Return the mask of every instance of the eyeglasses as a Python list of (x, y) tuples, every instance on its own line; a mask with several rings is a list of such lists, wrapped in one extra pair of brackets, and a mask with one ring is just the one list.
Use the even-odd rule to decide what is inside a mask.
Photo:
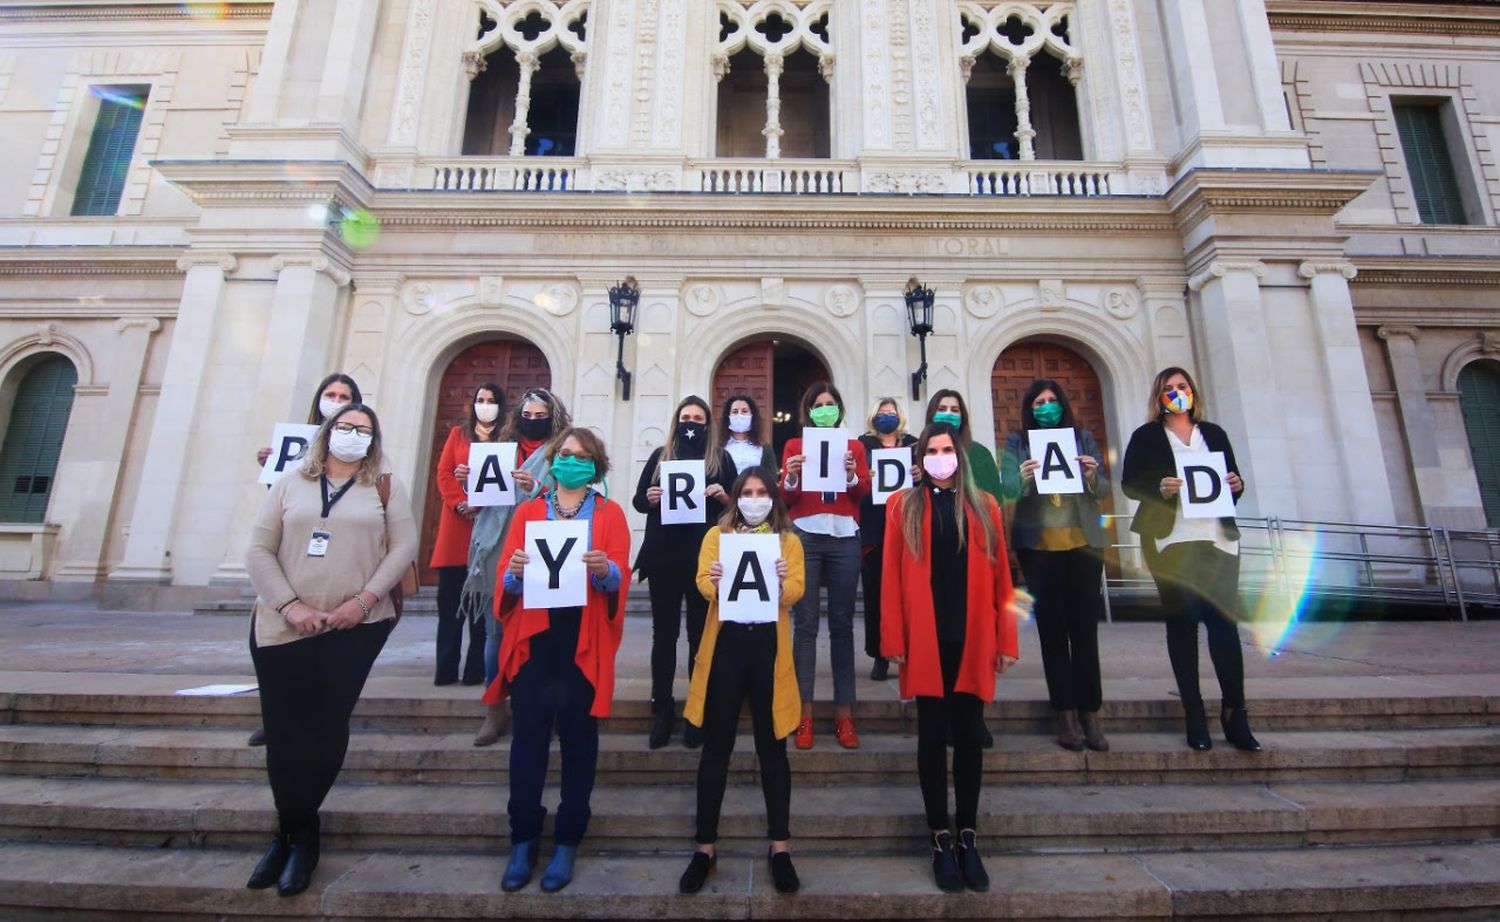
[(351, 423), (339, 422), (332, 427), (333, 431), (346, 435), (355, 432), (364, 437), (373, 437), (374, 433), (373, 427), (369, 426), (357, 426)]
[(594, 460), (590, 455), (579, 453), (575, 453), (564, 449), (559, 451), (557, 456), (560, 458), (573, 458), (583, 462), (590, 462)]

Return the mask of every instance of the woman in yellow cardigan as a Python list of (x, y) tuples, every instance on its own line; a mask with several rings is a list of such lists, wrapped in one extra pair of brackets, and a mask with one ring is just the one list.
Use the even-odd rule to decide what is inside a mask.
[[(770, 845), (768, 857), (773, 883), (780, 893), (794, 893), (801, 886), (789, 854), (790, 772), (785, 739), (796, 730), (802, 712), (792, 655), (790, 609), (804, 593), (804, 554), (781, 497), (776, 471), (755, 466), (739, 474), (729, 493), (735, 500), (701, 544), (697, 573), (697, 589), (711, 602), (685, 704), (684, 719), (703, 730), (703, 748), (697, 779), (697, 849), (679, 883), (682, 894), (698, 893), (715, 866), (718, 824), (742, 703), (749, 697), (756, 752), (766, 804)], [(778, 618), (774, 623), (721, 622), (717, 598), (723, 567), (719, 560), (721, 533), (774, 534), (780, 537), (781, 554), (774, 567), (780, 586)]]

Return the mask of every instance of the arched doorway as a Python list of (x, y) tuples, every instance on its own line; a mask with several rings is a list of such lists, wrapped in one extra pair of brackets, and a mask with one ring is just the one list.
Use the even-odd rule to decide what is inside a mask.
[(495, 382), (503, 389), (507, 413), (517, 398), (530, 387), (551, 387), (550, 368), (544, 355), (535, 345), (522, 340), (496, 339), (478, 343), (467, 348), (452, 360), (442, 376), (437, 397), (437, 411), (434, 417), (428, 480), (425, 493), (420, 548), (418, 562), (423, 584), (436, 584), (436, 574), (426, 567), (435, 542), (439, 513), (439, 500), (435, 478), (438, 459), (452, 426), (462, 424), (467, 420), (468, 406), (475, 389), (486, 382)]
[(55, 471), (69, 420), (78, 376), (74, 365), (64, 355), (48, 354), (32, 362), (23, 372), (16, 388), (0, 454), (0, 522), (23, 523), (43, 523), (52, 492)]
[(1462, 369), (1458, 377), (1461, 407), (1471, 451), (1472, 462), (1480, 490), (1482, 504), (1488, 528), (1500, 527), (1500, 364), (1485, 361), (1471, 363)]
[[(715, 372), (713, 387), (713, 404), (717, 413), (730, 394), (748, 393), (772, 421), (772, 444), (779, 459), (786, 441), (800, 434), (799, 402), (804, 391), (814, 382), (831, 379), (827, 366), (819, 356), (810, 349), (786, 338), (756, 340), (742, 344), (724, 357)], [(862, 410), (850, 407), (850, 414), (857, 417)]]

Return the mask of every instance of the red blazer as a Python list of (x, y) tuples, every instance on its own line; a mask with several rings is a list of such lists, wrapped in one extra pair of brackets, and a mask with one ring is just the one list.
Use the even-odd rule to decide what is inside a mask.
[[(787, 487), (785, 474), (781, 483), (792, 520), (808, 516), (827, 513), (848, 516), (859, 522), (861, 514), (860, 504), (871, 488), (871, 476), (865, 447), (856, 439), (849, 439), (847, 450), (853, 453), (856, 467), (856, 482), (843, 493), (836, 493), (834, 503), (825, 503), (820, 492), (805, 492), (800, 489), (800, 477), (797, 488)], [(784, 448), (782, 470), (786, 471), (786, 459), (802, 454), (802, 438), (791, 438)], [(842, 470), (842, 459), (837, 466)]]
[[(922, 557), (911, 556), (902, 529), (902, 510), (913, 491), (905, 489), (888, 500), (881, 594), (881, 655), (887, 658), (905, 655), (908, 663), (899, 670), (900, 694), (903, 699), (944, 696), (931, 582), (931, 563), (925, 547)], [(997, 657), (1002, 654), (1018, 658), (1018, 639), (1011, 578), (999, 508), (991, 496), (981, 493), (985, 513), (991, 517), (996, 535), (994, 559), (984, 555), (981, 521), (970, 511), (966, 520), (967, 576), (967, 626), (963, 654), (954, 691), (972, 694), (984, 701), (994, 700)], [(924, 543), (931, 530), (930, 505), (923, 522)]]
[(472, 527), (472, 522), (456, 512), (456, 506), (468, 499), (464, 486), (454, 475), (454, 467), (468, 463), (470, 441), (462, 427), (455, 426), (451, 430), (438, 460), (434, 476), (437, 489), (442, 499), (437, 532), (432, 556), (429, 563), (430, 568), (467, 566)]
[[(596, 691), (591, 716), (608, 718), (613, 694), (616, 655), (622, 639), (626, 599), (630, 580), (630, 530), (621, 506), (597, 495), (590, 530), (590, 548), (603, 550), (621, 572), (621, 584), (615, 592), (603, 593), (590, 586), (582, 616), (575, 662)], [(499, 676), (484, 693), (486, 703), (497, 704), (508, 696), (510, 685), (529, 657), (530, 638), (549, 628), (549, 610), (521, 608), (521, 598), (504, 591), (504, 573), (512, 556), (523, 546), (527, 522), (547, 520), (546, 495), (522, 503), (514, 513), (500, 557), (496, 579), (495, 616), (505, 628), (499, 655)]]

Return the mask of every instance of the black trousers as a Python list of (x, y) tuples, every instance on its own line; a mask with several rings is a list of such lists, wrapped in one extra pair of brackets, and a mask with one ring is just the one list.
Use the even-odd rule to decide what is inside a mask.
[(707, 686), (703, 726), (703, 747), (697, 778), (697, 842), (710, 845), (716, 841), (731, 754), (734, 749), (740, 715), (745, 698), (749, 699), (755, 745), (767, 815), (767, 837), (774, 842), (790, 839), (789, 824), (791, 775), (785, 740), (775, 738), (773, 714), (774, 671), (777, 648), (777, 624), (747, 624), (723, 622), (716, 643)]
[(1237, 624), (1240, 608), (1238, 584), (1239, 557), (1221, 551), (1208, 541), (1177, 543), (1157, 553), (1152, 568), (1165, 618), (1168, 653), (1183, 704), (1200, 704), (1198, 623), (1205, 625), (1210, 656), (1220, 685), (1223, 706), (1234, 708), (1245, 706), (1243, 654)]
[(688, 643), (688, 674), (690, 678), (701, 639), (709, 604), (696, 587), (696, 558), (693, 563), (682, 567), (658, 566), (646, 580), (652, 609), (651, 698), (653, 702), (665, 703), (673, 699), (673, 684), (677, 662), (677, 646), (683, 620), (681, 613), (685, 599)]
[(250, 650), (259, 686), (263, 726), (266, 733), (266, 767), (282, 832), (295, 833), (315, 823), (318, 811), (342, 768), (349, 741), (351, 714), (371, 669), (395, 624), (393, 619), (329, 632), (283, 644), (259, 648), (251, 631)]
[(942, 698), (917, 696), (916, 701), (918, 733), (918, 773), (929, 829), (936, 830), (950, 829), (947, 805), (947, 740), (951, 726), (953, 740), (952, 773), (955, 798), (955, 819), (958, 829), (976, 829), (983, 767), (983, 701), (975, 695), (953, 691), (962, 655), (962, 645), (942, 644), (939, 649), (945, 694)]
[(881, 605), (880, 600), (882, 580), (883, 556), (883, 545), (862, 548), (861, 577), (864, 605), (864, 626), (865, 630), (864, 647), (865, 653), (873, 659), (880, 659), (881, 633)]
[(437, 624), (435, 668), (435, 683), (450, 684), (459, 680), (459, 667), (463, 635), (467, 629), (469, 644), (467, 656), (463, 658), (462, 682), (467, 685), (482, 684), (485, 676), (484, 652), (486, 640), (484, 620), (470, 621), (458, 618), (457, 612), (467, 572), (467, 566), (438, 567), (437, 607), (438, 611)]
[(1085, 547), (1066, 551), (1018, 550), (1018, 556), (1028, 589), (1034, 598), (1034, 611), (1050, 702), (1054, 710), (1098, 711), (1103, 701), (1098, 648), (1099, 592), (1103, 561), (1097, 550)]

